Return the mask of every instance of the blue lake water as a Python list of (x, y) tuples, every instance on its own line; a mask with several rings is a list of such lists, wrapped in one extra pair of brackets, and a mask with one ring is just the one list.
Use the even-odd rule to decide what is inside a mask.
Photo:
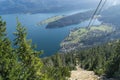
[[(75, 12), (74, 11), (70, 12), (60, 13), (54, 13), (42, 14), (44, 13), (36, 14), (15, 14), (1, 15), (3, 19), (3, 20), (7, 22), (7, 27), (8, 37), (12, 40), (14, 39), (13, 32), (15, 32), (16, 26), (16, 17), (18, 17), (20, 22), (27, 28), (28, 34), (28, 39), (32, 39), (33, 44), (36, 44), (37, 46), (37, 50), (44, 50), (44, 52), (43, 56), (50, 56), (56, 53), (57, 53), (57, 52), (60, 48), (60, 44), (63, 39), (68, 35), (71, 29), (78, 27), (83, 27), (87, 25), (88, 25), (88, 21), (84, 22), (80, 24), (69, 26), (63, 28), (53, 29), (48, 29), (44, 28), (47, 26), (37, 26), (36, 24), (41, 21), (54, 16), (59, 15), (70, 15), (75, 13), (85, 11), (83, 10)], [(96, 21), (96, 24), (99, 24), (99, 21)]]

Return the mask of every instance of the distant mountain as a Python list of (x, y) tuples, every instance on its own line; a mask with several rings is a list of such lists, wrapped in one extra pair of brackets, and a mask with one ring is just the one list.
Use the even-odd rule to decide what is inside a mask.
[(106, 9), (102, 12), (102, 15), (107, 16), (112, 16), (116, 15), (116, 17), (119, 13), (120, 15), (120, 5), (117, 5), (110, 7)]
[(0, 14), (4, 14), (15, 13), (34, 13), (45, 12), (43, 13), (48, 12), (57, 12), (71, 10), (76, 9), (80, 9), (93, 8), (97, 6), (95, 5), (98, 5), (93, 3), (98, 2), (98, 0), (76, 0), (78, 1), (72, 0), (0, 0)]
[(120, 5), (115, 5), (117, 6), (113, 6), (103, 11), (101, 15), (102, 17), (98, 19), (104, 23), (110, 24), (115, 26), (119, 28), (120, 26)]

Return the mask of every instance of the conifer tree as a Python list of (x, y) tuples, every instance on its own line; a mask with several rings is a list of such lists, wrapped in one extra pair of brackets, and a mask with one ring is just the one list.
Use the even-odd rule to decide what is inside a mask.
[(17, 61), (15, 53), (13, 51), (13, 49), (12, 49), (10, 40), (6, 37), (6, 22), (4, 22), (0, 17), (0, 80), (17, 80), (19, 78), (19, 74), (17, 70), (19, 70), (19, 64), (18, 66)]
[(120, 40), (117, 44), (116, 48), (115, 49), (115, 53), (114, 54), (108, 62), (106, 68), (106, 73), (108, 77), (119, 77), (120, 79)]
[(17, 21), (17, 32), (14, 33), (15, 37), (16, 35), (15, 41), (15, 45), (17, 50), (16, 51), (18, 55), (19, 61), (21, 63), (22, 67), (22, 73), (24, 74), (20, 75), (23, 77), (20, 79), (29, 80), (46, 80), (46, 75), (43, 73), (42, 72), (43, 65), (39, 57), (41, 53), (41, 51), (35, 51), (33, 48), (32, 43), (31, 45), (31, 40), (27, 40), (26, 38), (27, 34), (25, 27), (24, 28), (18, 20)]

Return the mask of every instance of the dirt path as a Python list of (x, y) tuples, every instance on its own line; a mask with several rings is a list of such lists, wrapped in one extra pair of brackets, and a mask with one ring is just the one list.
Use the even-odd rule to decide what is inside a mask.
[(97, 75), (94, 75), (96, 74), (92, 71), (87, 71), (82, 69), (77, 66), (76, 68), (78, 69), (76, 70), (71, 71), (71, 78), (70, 76), (69, 80), (99, 80)]

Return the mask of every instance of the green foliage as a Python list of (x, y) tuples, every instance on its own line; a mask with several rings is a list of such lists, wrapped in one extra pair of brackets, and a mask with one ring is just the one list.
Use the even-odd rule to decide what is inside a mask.
[(115, 52), (113, 56), (111, 58), (107, 63), (106, 65), (107, 69), (106, 67), (106, 72), (105, 72), (107, 75), (107, 77), (119, 77), (120, 79), (120, 40), (116, 45)]
[(17, 32), (14, 33), (16, 37), (15, 39), (16, 53), (18, 54), (18, 58), (21, 65), (22, 65), (22, 70), (21, 68), (22, 73), (26, 73), (21, 75), (23, 79), (28, 80), (34, 80), (32, 79), (37, 80), (44, 80), (45, 78), (45, 74), (42, 73), (42, 67), (43, 65), (39, 57), (39, 56), (41, 53), (41, 51), (36, 51), (34, 50), (32, 45), (31, 44), (31, 40), (27, 40), (26, 37), (27, 33), (25, 28), (21, 25), (21, 24), (17, 19)]
[(16, 56), (17, 57), (15, 53), (14, 52), (13, 48), (11, 46), (11, 42), (10, 41), (6, 36), (6, 24), (0, 17), (0, 80), (12, 80), (19, 79), (19, 71), (18, 70), (20, 69), (20, 65), (18, 64), (17, 60)]
[(70, 77), (70, 70), (73, 70), (71, 69), (75, 67), (76, 66), (72, 66), (68, 63), (71, 61), (67, 60), (67, 56), (69, 58), (66, 53), (65, 55), (63, 54), (57, 54), (55, 55), (54, 55), (50, 57), (43, 58), (42, 60), (44, 64), (46, 71), (50, 73), (48, 73), (49, 78), (51, 75), (52, 80), (67, 80), (68, 77)]
[(48, 74), (49, 78), (50, 76), (52, 80), (67, 80), (67, 77), (70, 77), (70, 73), (69, 70), (70, 72), (69, 67), (48, 67), (46, 68), (49, 73)]
[[(48, 58), (45, 58), (43, 61), (45, 64), (46, 62), (45, 66), (49, 61), (50, 61), (53, 66), (57, 66), (59, 65), (57, 61), (58, 60), (60, 59), (60, 62), (62, 62), (62, 66), (68, 66), (70, 70), (76, 69), (75, 68), (76, 64), (81, 65), (79, 66), (87, 70), (94, 71), (97, 75), (101, 76), (102, 75), (106, 75), (106, 77), (110, 77), (108, 78), (114, 77), (119, 79), (120, 77), (120, 41), (113, 41), (115, 42), (110, 42), (102, 45), (96, 46), (95, 47), (86, 49), (73, 51), (68, 53), (60, 54), (58, 55), (58, 54)], [(58, 57), (59, 56), (59, 59), (57, 59)]]
[(96, 74), (102, 76), (100, 75), (105, 75), (110, 78), (111, 77), (120, 78), (120, 41), (116, 42), (117, 41), (113, 42), (112, 42), (102, 45), (87, 49), (79, 51), (79, 50), (75, 52), (74, 51), (70, 53), (72, 54), (76, 54), (75, 57), (75, 58), (79, 58), (77, 59), (80, 66), (85, 69), (94, 71)]

